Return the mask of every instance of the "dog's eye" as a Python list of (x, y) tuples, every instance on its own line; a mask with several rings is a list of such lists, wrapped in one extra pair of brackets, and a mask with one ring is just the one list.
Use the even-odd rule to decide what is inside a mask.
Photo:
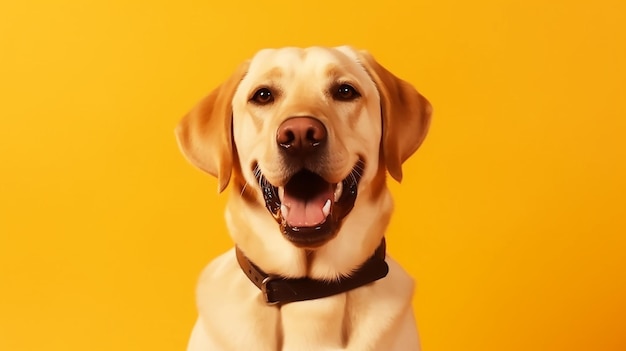
[(337, 86), (334, 92), (333, 93), (333, 97), (335, 100), (344, 101), (350, 101), (360, 97), (360, 95), (356, 90), (355, 88), (348, 84), (342, 84), (338, 86)]
[(270, 89), (266, 88), (259, 88), (254, 94), (250, 100), (252, 102), (260, 105), (264, 105), (272, 103), (274, 100), (274, 95)]

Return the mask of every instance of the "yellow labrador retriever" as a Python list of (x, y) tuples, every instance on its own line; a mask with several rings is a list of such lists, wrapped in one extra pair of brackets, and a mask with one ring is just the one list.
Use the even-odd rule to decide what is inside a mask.
[(302, 350), (407, 351), (420, 349), (411, 303), (414, 282), (395, 261), (385, 254), (384, 236), (394, 204), (386, 185), (386, 172), (399, 182), (402, 177), (402, 164), (422, 143), (430, 123), (431, 105), (411, 85), (393, 75), (366, 53), (346, 47), (328, 48), (312, 47), (261, 50), (251, 61), (242, 64), (232, 76), (197, 105), (180, 123), (176, 132), (181, 151), (191, 163), (218, 178), (219, 190), (232, 186), (225, 217), (235, 247), (209, 264), (201, 275), (197, 292), (199, 315), (188, 345), (190, 351), (211, 350), (298, 351)]

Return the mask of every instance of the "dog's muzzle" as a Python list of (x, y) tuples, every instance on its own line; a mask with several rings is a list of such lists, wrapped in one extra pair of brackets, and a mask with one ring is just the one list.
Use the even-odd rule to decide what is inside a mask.
[(356, 200), (358, 184), (364, 171), (364, 162), (359, 160), (345, 179), (338, 183), (330, 183), (314, 171), (327, 149), (327, 129), (321, 121), (313, 117), (301, 116), (287, 119), (278, 127), (276, 141), (281, 158), (294, 172), (288, 181), (281, 187), (274, 186), (264, 177), (257, 163), (253, 171), (262, 191), (267, 209), (277, 221), (284, 236), (296, 246), (311, 248), (321, 246), (336, 235), (343, 219), (352, 209)]

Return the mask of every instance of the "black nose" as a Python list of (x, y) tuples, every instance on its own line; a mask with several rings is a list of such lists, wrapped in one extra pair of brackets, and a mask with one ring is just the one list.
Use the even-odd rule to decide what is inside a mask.
[(290, 154), (295, 155), (304, 156), (313, 153), (323, 145), (327, 138), (327, 132), (325, 126), (317, 119), (310, 117), (293, 117), (283, 122), (278, 129), (276, 139), (277, 143), (281, 149)]

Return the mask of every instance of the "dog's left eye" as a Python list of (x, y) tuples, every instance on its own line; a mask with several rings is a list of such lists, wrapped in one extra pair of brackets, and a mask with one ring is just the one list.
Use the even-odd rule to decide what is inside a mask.
[(356, 89), (352, 86), (348, 84), (342, 84), (338, 86), (334, 89), (333, 96), (334, 100), (345, 101), (350, 101), (360, 97), (360, 95)]

